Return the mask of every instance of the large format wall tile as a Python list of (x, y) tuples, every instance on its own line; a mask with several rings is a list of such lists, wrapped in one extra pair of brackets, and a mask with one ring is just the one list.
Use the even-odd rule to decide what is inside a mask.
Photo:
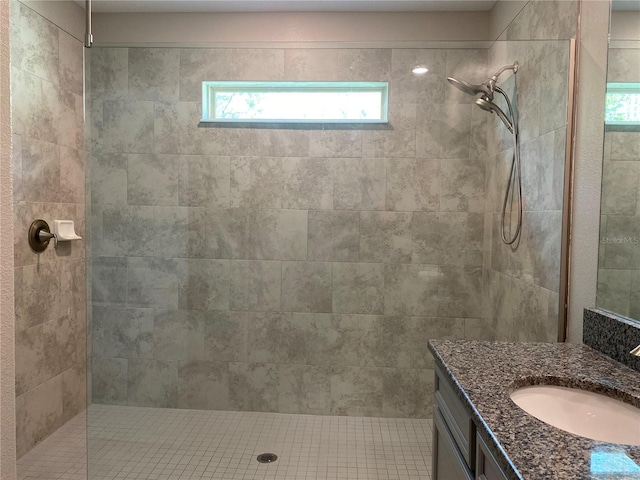
[[(99, 48), (92, 57), (93, 170), (92, 174), (94, 346), (95, 401), (184, 408), (245, 410), (321, 414), (429, 417), (433, 361), (425, 346), (430, 338), (526, 338), (547, 339), (557, 334), (549, 325), (557, 318), (556, 235), (550, 235), (562, 205), (565, 127), (560, 114), (566, 99), (560, 86), (541, 102), (539, 67), (565, 69), (564, 45), (554, 42), (479, 49), (289, 48)], [(390, 81), (389, 125), (358, 128), (325, 124), (313, 128), (200, 125), (202, 82), (219, 80)], [(524, 128), (523, 154), (528, 228), (516, 253), (498, 248), (499, 233), (495, 229), (510, 158), (511, 137), (497, 118), (472, 106), (473, 99), (447, 84), (449, 74), (473, 82), (483, 81), (501, 55), (522, 63), (517, 85)], [(46, 141), (53, 128), (35, 137), (29, 112), (20, 112), (20, 142)], [(522, 17), (521, 33), (553, 12), (539, 5)], [(429, 74), (419, 77), (410, 71), (418, 63), (428, 64)], [(511, 93), (516, 90), (516, 79), (504, 76), (500, 84)], [(40, 85), (44, 80), (25, 72), (25, 82)], [(550, 82), (567, 72), (546, 72)], [(618, 158), (626, 155), (621, 148), (611, 149)], [(15, 163), (24, 168), (24, 156), (16, 156)], [(563, 28), (554, 19), (553, 36)], [(542, 111), (552, 120), (541, 126)]]

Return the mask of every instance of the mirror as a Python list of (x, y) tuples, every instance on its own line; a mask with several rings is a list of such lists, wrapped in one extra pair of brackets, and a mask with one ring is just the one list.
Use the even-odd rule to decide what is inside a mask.
[(607, 92), (605, 120), (599, 262), (596, 306), (640, 321), (640, 0), (613, 0), (610, 31), (607, 77)]

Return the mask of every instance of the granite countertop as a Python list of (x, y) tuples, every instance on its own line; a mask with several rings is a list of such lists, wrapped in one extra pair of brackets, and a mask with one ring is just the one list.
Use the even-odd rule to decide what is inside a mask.
[(431, 340), (429, 346), (437, 364), (453, 383), (458, 396), (471, 411), (479, 434), (485, 441), (509, 479), (530, 480), (576, 479), (619, 480), (640, 480), (640, 446), (620, 445), (597, 441), (574, 435), (551, 426), (526, 413), (513, 403), (509, 395), (515, 389), (528, 384), (551, 384), (585, 389), (608, 394), (640, 407), (640, 372), (635, 371), (584, 345), (559, 344)]

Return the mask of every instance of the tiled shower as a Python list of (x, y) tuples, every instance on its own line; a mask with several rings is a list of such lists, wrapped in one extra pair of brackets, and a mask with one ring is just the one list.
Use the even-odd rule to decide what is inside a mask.
[[(95, 47), (85, 53), (86, 88), (82, 89), (82, 44), (16, 0), (12, 3), (26, 42), (36, 41), (49, 55), (14, 63), (16, 135), (16, 217), (21, 224), (16, 233), (16, 283), (25, 293), (41, 288), (73, 305), (52, 313), (28, 294), (19, 303), (29, 320), (18, 330), (17, 356), (24, 359), (18, 410), (24, 454), (84, 407), (84, 368), (87, 364), (88, 403), (100, 409), (102, 423), (111, 411), (129, 412), (132, 407), (158, 407), (175, 416), (175, 409), (425, 419), (431, 416), (434, 365), (425, 345), (430, 338), (553, 341), (557, 340), (570, 37), (575, 34), (576, 3), (531, 1), (492, 46), (449, 43), (431, 48), (325, 45), (264, 47)], [(271, 125), (266, 128), (200, 126), (202, 80), (389, 81), (389, 126), (348, 127)], [(500, 208), (512, 146), (503, 125), (446, 82), (447, 75), (480, 82), (504, 64), (518, 60), (521, 70), (502, 85), (517, 101), (522, 134), (524, 233), (516, 251), (500, 243)], [(61, 214), (74, 219), (87, 243), (65, 251), (49, 250), (38, 262), (21, 237), (34, 215), (50, 221)], [(77, 131), (71, 136), (67, 123), (57, 126), (47, 109), (56, 107)], [(51, 178), (59, 178), (59, 197), (44, 196)], [(52, 125), (44, 130), (34, 128), (35, 110)], [(410, 72), (417, 63), (429, 66), (429, 74), (418, 78)], [(66, 359), (62, 364), (49, 362), (44, 352)], [(61, 400), (55, 407), (43, 406), (51, 396)], [(82, 121), (82, 92), (86, 110)]]

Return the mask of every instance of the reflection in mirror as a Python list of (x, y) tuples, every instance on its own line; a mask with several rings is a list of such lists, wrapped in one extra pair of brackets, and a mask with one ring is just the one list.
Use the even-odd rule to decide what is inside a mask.
[(630, 1), (614, 1), (612, 9), (607, 79), (607, 91), (601, 213), (601, 226), (597, 300), (597, 306), (640, 321), (640, 0)]

